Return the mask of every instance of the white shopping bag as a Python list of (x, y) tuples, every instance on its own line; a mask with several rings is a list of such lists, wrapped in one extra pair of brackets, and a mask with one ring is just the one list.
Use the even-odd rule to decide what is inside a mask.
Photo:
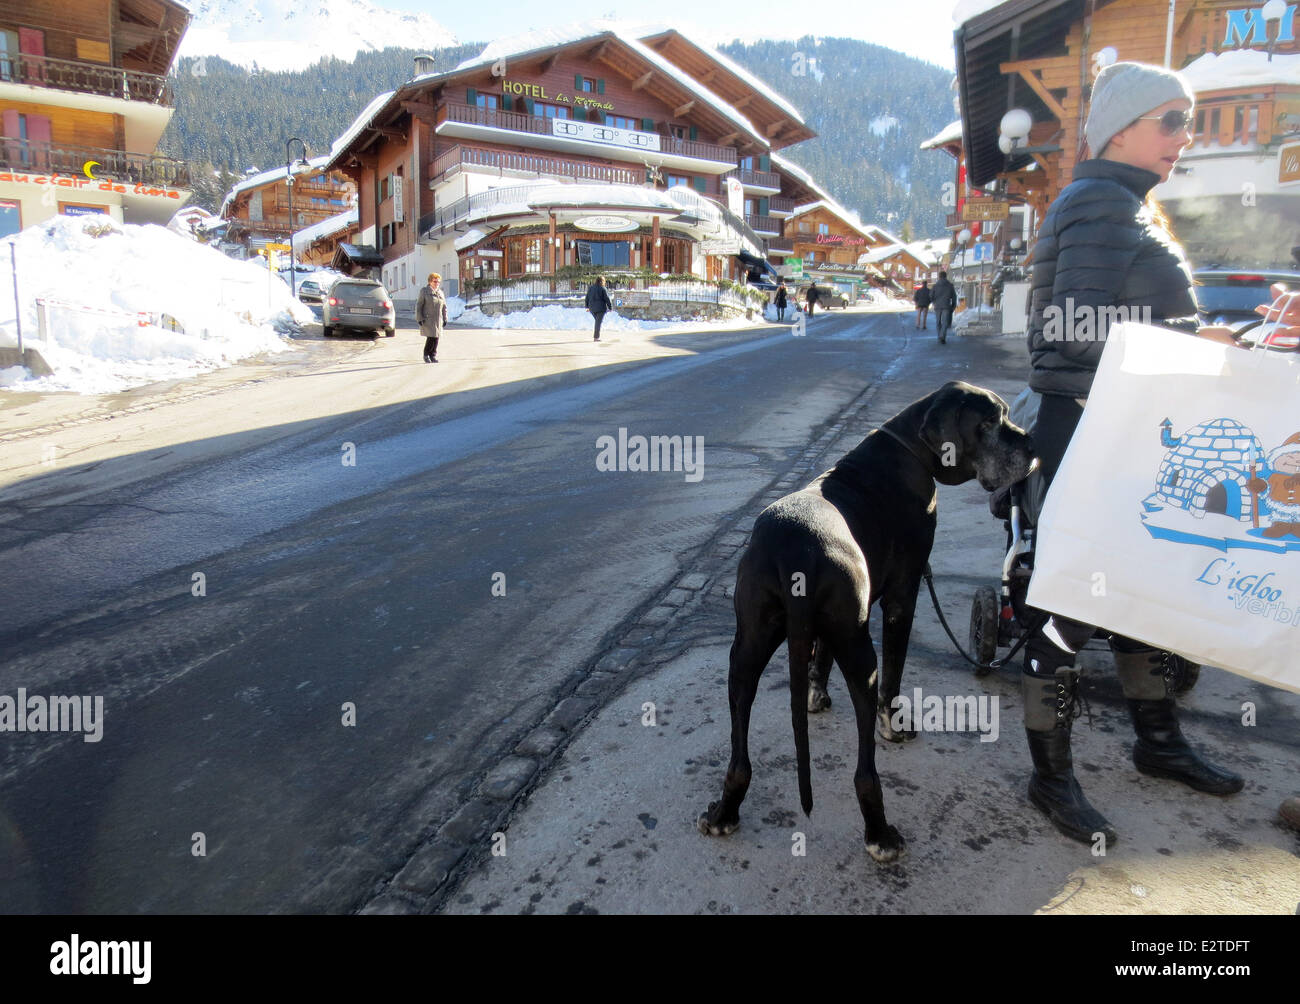
[(1125, 323), (1112, 328), (1081, 421), (1048, 494), (1040, 522), (1028, 602), (1034, 606), (1110, 630), (1265, 683), (1300, 692), (1300, 354), (1245, 350), (1138, 323)]

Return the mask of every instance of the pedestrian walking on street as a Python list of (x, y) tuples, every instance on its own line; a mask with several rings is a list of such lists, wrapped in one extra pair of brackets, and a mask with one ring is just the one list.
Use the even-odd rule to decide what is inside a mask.
[(444, 327), (448, 322), (447, 306), (445, 297), (440, 288), (441, 276), (437, 271), (428, 275), (426, 286), (421, 288), (417, 301), (416, 312), (416, 320), (425, 339), (423, 358), (425, 363), (437, 363), (437, 347)]
[(818, 299), (818, 292), (815, 284), (811, 284), (806, 292), (806, 298), (807, 312), (809, 319), (813, 315), (815, 306)]
[(600, 341), (600, 331), (603, 318), (605, 313), (613, 309), (613, 305), (605, 286), (605, 277), (597, 276), (594, 281), (588, 286), (585, 299), (586, 309), (594, 316), (594, 341)]
[(783, 322), (784, 318), (784, 313), (788, 303), (787, 290), (783, 281), (779, 281), (777, 289), (775, 293), (775, 304), (778, 315), (778, 322)]
[(932, 298), (932, 292), (928, 285), (928, 280), (923, 280), (922, 285), (915, 291), (913, 299), (917, 310), (916, 327), (923, 330), (928, 330), (927, 317)]
[(936, 327), (938, 334), (938, 341), (942, 344), (946, 343), (946, 336), (951, 327), (953, 313), (957, 300), (955, 288), (952, 283), (948, 280), (946, 271), (941, 271), (932, 292), (931, 303), (936, 316)]
[[(1044, 217), (1032, 258), (1029, 387), (1043, 396), (1033, 435), (1045, 484), (1052, 482), (1080, 420), (1106, 342), (1101, 316), (1151, 316), (1151, 323), (1233, 345), (1225, 328), (1199, 328), (1189, 265), (1150, 191), (1170, 176), (1183, 150), (1192, 142), (1194, 94), (1184, 77), (1160, 66), (1119, 61), (1104, 68), (1096, 79), (1085, 127), (1086, 140), (1094, 158), (1081, 162)], [(1026, 733), (1034, 768), (1027, 797), (1064, 835), (1089, 844), (1100, 834), (1114, 842), (1115, 830), (1085, 797), (1073, 772), (1070, 739), (1078, 692), (1076, 654), (1098, 629), (1054, 614), (1027, 643), (1022, 685)], [(1224, 795), (1241, 791), (1244, 779), (1203, 759), (1183, 737), (1164, 675), (1169, 654), (1101, 628), (1106, 633), (1137, 738), (1131, 755), (1140, 773), (1179, 781), (1200, 792)], [(1097, 336), (1086, 341), (1053, 337), (1046, 320), (1047, 313), (1065, 317), (1065, 330), (1086, 316)], [(1099, 476), (1096, 491), (1108, 490)]]

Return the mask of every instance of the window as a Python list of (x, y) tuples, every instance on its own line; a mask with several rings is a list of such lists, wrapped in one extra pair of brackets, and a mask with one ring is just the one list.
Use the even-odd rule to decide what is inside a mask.
[(739, 168), (743, 170), (754, 170), (754, 160), (753, 156), (748, 156), (740, 159), (739, 164)]
[(19, 37), (17, 31), (7, 30), (0, 30), (0, 80), (13, 80), (18, 74)]
[(487, 94), (479, 92), (475, 94), (475, 105), (480, 108), (495, 110), (499, 108), (499, 96), (494, 94)]
[(686, 126), (669, 123), (665, 123), (669, 136), (684, 141), (687, 137), (687, 130)]
[(691, 181), (690, 177), (670, 174), (666, 176), (667, 187), (673, 187), (679, 185), (690, 187)]
[(533, 102), (533, 114), (538, 117), (568, 119), (570, 118), (570, 108), (566, 106), (553, 105), (540, 102)]
[(578, 264), (595, 266), (626, 267), (630, 266), (630, 243), (625, 241), (590, 241), (578, 240), (576, 242)]
[(818, 233), (822, 235), (829, 235), (829, 225), (825, 223), (818, 223)]
[(798, 225), (798, 229), (800, 233), (810, 233), (810, 224), (806, 221), (800, 221)]
[(637, 120), (629, 117), (608, 115), (605, 124), (612, 127), (628, 130), (635, 130), (639, 127)]
[(583, 77), (580, 80), (580, 91), (587, 93), (593, 93), (597, 91), (597, 83), (595, 79)]
[(752, 198), (745, 198), (743, 211), (745, 215), (758, 215), (758, 207), (757, 200)]
[(540, 273), (542, 269), (542, 241), (538, 239), (525, 241), (525, 271), (529, 273)]
[(20, 232), (22, 228), (21, 221), (21, 208), (18, 200), (8, 199), (0, 199), (0, 237), (6, 237), (14, 235)]

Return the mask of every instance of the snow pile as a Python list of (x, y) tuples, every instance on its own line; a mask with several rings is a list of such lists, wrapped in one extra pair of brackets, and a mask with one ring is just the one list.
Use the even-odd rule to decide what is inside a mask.
[(975, 324), (988, 320), (995, 311), (983, 303), (968, 308), (955, 315), (950, 330), (958, 331)]
[[(553, 330), (578, 330), (590, 332), (594, 326), (593, 316), (584, 309), (552, 304), (498, 315), (487, 315), (477, 308), (463, 310), (459, 317), (460, 322), (474, 328)], [(688, 322), (693, 328), (708, 327), (735, 327), (735, 320), (686, 322), (678, 320), (651, 321), (625, 318), (613, 310), (606, 314), (602, 324), (602, 332), (624, 332), (647, 331), (669, 328), (679, 328)], [(452, 308), (449, 301), (449, 316)]]
[[(289, 344), (278, 334), (315, 319), (311, 309), (293, 298), (285, 282), (254, 262), (238, 261), (159, 226), (121, 225), (105, 217), (59, 217), (24, 229), (15, 239), (24, 346), (37, 348), (54, 371), (54, 376), (25, 380), (26, 370), (7, 370), (0, 378), (0, 385), (12, 390), (111, 393), (150, 382), (184, 378), (258, 354), (285, 350)], [(16, 346), (16, 326), (9, 300), (0, 299), (0, 345)], [(47, 311), (50, 338), (43, 344), (38, 337), (37, 297), (52, 301)], [(13, 289), (9, 253), (0, 254), (0, 289)]]
[(1300, 54), (1276, 53), (1270, 62), (1267, 51), (1241, 49), (1202, 55), (1179, 71), (1198, 95), (1204, 92), (1236, 87), (1300, 84)]

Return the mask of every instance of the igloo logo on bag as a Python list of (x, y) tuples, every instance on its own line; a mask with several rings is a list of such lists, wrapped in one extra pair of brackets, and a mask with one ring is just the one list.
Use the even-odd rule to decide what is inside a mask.
[(1157, 539), (1211, 547), (1221, 551), (1244, 549), (1280, 554), (1300, 550), (1300, 431), (1270, 449), (1256, 432), (1235, 419), (1221, 417), (1194, 426), (1177, 436), (1168, 417), (1160, 425), (1161, 444), (1167, 448), (1156, 475), (1154, 490), (1143, 500), (1141, 517), (1148, 532)]

